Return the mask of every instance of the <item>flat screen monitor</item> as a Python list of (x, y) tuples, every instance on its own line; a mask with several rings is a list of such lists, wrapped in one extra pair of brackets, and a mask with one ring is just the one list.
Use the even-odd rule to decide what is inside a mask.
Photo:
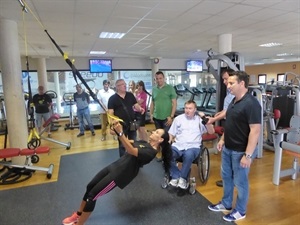
[(89, 68), (91, 73), (111, 73), (112, 71), (112, 60), (110, 59), (90, 59), (89, 62)]
[(203, 70), (203, 61), (201, 60), (188, 60), (186, 63), (186, 68), (187, 72), (202, 72)]

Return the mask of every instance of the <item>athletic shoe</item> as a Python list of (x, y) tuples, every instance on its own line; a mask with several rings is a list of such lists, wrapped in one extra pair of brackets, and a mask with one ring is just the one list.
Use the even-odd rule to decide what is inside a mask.
[(84, 136), (84, 133), (80, 133), (76, 136), (79, 137)]
[(182, 189), (187, 189), (189, 185), (188, 185), (187, 181), (183, 178), (180, 177), (179, 181), (178, 182), (178, 187)]
[(69, 217), (65, 218), (62, 222), (63, 225), (69, 225), (76, 224), (80, 216), (76, 214), (78, 213), (76, 212), (75, 212)]
[(246, 216), (246, 214), (243, 214), (239, 212), (238, 212), (235, 208), (232, 212), (224, 216), (223, 217), (224, 220), (230, 222), (234, 222), (245, 218)]
[(95, 136), (95, 132), (92, 132), (92, 136)]
[(51, 133), (48, 133), (48, 138), (51, 138)]
[(171, 182), (170, 180), (169, 185), (174, 186), (172, 187), (177, 187), (178, 185), (178, 179), (171, 179)]
[(105, 141), (106, 140), (106, 136), (102, 136), (101, 141)]
[(221, 211), (225, 212), (223, 211), (229, 211), (233, 209), (231, 208), (227, 208), (220, 202), (217, 204), (209, 205), (208, 208), (209, 210), (217, 212)]

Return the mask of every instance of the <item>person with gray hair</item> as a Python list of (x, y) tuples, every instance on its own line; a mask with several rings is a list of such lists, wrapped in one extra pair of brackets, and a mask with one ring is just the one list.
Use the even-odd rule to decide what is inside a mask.
[(74, 100), (76, 104), (77, 108), (77, 114), (79, 125), (79, 129), (80, 131), (77, 137), (79, 137), (83, 136), (85, 131), (84, 118), (85, 118), (87, 122), (92, 135), (93, 136), (95, 136), (94, 126), (93, 125), (91, 119), (89, 107), (90, 101), (90, 97), (82, 88), (80, 84), (77, 84), (76, 87), (77, 92), (75, 93), (74, 94)]

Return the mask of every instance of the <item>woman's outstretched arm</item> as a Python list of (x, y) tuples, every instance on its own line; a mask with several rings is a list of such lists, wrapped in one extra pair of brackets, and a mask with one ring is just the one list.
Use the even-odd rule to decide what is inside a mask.
[(133, 146), (131, 143), (123, 133), (123, 129), (121, 124), (119, 122), (115, 122), (113, 125), (113, 128), (115, 132), (119, 138), (119, 139), (126, 150), (127, 152), (128, 153), (137, 157), (138, 155), (138, 149), (134, 147)]

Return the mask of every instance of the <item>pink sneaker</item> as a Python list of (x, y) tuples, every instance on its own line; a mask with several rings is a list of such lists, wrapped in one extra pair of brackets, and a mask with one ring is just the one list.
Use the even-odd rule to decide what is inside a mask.
[(77, 215), (77, 212), (75, 212), (69, 217), (65, 218), (62, 222), (63, 225), (69, 225), (76, 224), (80, 216)]

